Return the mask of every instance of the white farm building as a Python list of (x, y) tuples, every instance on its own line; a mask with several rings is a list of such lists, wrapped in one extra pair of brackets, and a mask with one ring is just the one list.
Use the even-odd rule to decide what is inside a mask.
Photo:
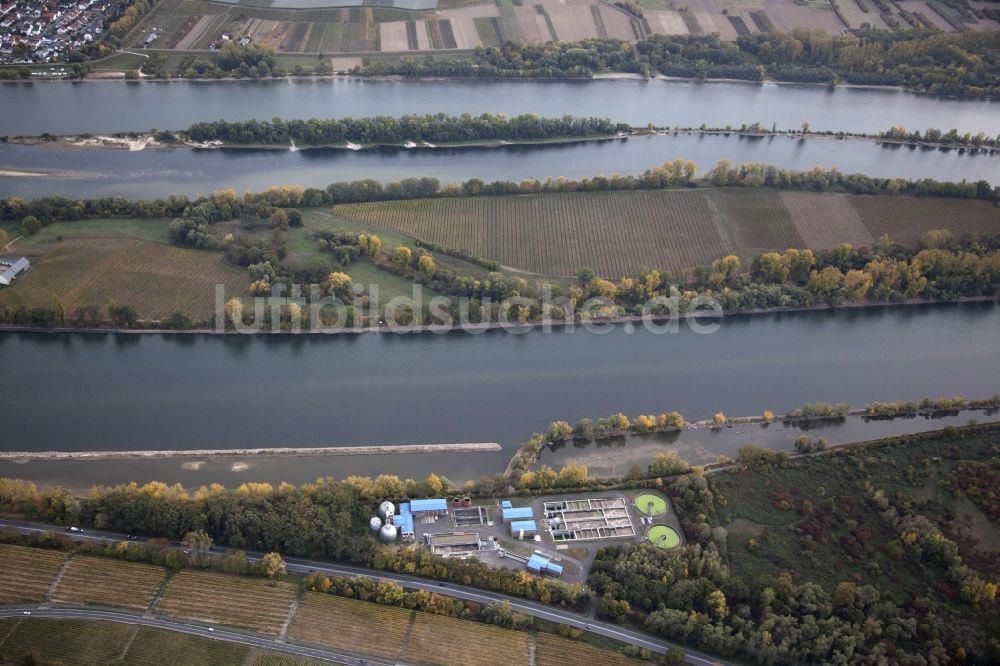
[(16, 259), (0, 257), (0, 285), (5, 286), (10, 286), (19, 274), (26, 271), (30, 268), (30, 263), (27, 258), (23, 257)]

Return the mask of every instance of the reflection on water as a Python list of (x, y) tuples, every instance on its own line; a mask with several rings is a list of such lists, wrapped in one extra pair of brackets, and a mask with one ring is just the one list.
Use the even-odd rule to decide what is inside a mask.
[(818, 165), (850, 173), (863, 173), (874, 177), (939, 178), (946, 172), (949, 180), (1000, 180), (1000, 159), (991, 155), (897, 147), (889, 148), (865, 141), (822, 139), (799, 140), (776, 136), (756, 139), (738, 136), (696, 136), (682, 135), (633, 137), (623, 140), (492, 148), (442, 148), (431, 150), (380, 149), (361, 151), (323, 149), (292, 152), (279, 150), (146, 150), (137, 152), (115, 149), (76, 149), (0, 143), (0, 168), (57, 173), (71, 172), (71, 176), (0, 177), (0, 194), (33, 197), (52, 194), (71, 196), (166, 196), (173, 193), (192, 195), (221, 188), (259, 191), (280, 183), (322, 188), (332, 182), (365, 178), (388, 181), (419, 175), (436, 177), (446, 183), (477, 177), (487, 181), (555, 177), (580, 178), (612, 173), (638, 174), (671, 158), (694, 158), (703, 174), (721, 159), (761, 162), (795, 170), (809, 170)]
[(807, 120), (814, 129), (870, 133), (897, 125), (922, 130), (929, 127), (995, 135), (1000, 129), (995, 100), (911, 94), (889, 89), (865, 89), (793, 84), (612, 80), (559, 82), (545, 81), (392, 81), (339, 79), (335, 80), (210, 82), (148, 82), (125, 86), (121, 82), (55, 83), (5, 83), (0, 88), (0, 133), (11, 135), (64, 134), (90, 132), (147, 131), (152, 127), (178, 129), (199, 121), (252, 119), (398, 115), (410, 113), (536, 113), (543, 116), (575, 115), (605, 117), (635, 125), (697, 127), (704, 123), (713, 128), (757, 122), (769, 127), (796, 128)]
[[(319, 475), (381, 472), (420, 477), (434, 470), (461, 480), (503, 470), (515, 446), (556, 419), (574, 421), (622, 411), (629, 415), (677, 410), (693, 421), (721, 410), (732, 415), (781, 413), (813, 401), (862, 405), (875, 400), (913, 400), (944, 395), (988, 396), (1000, 389), (1000, 307), (993, 303), (880, 308), (726, 318), (718, 333), (698, 336), (683, 326), (676, 335), (654, 335), (640, 328), (631, 336), (621, 327), (603, 336), (580, 331), (511, 335), (499, 330), (475, 335), (238, 336), (0, 333), (0, 360), (6, 376), (16, 378), (17, 390), (6, 393), (3, 403), (4, 450), (149, 450), (331, 446), (499, 441), (504, 451), (471, 455), (354, 456), (323, 460), (299, 458), (270, 463), (256, 459), (239, 475), (210, 463), (197, 470), (184, 470), (177, 461), (79, 463), (57, 471), (46, 463), (0, 466), (0, 474), (43, 470), (74, 485), (143, 476), (195, 485), (212, 480), (310, 480)], [(768, 438), (782, 431), (774, 426), (764, 431), (756, 427), (684, 433), (685, 445), (709, 461), (748, 442), (787, 449), (795, 433), (776, 443)], [(907, 421), (870, 423), (861, 430), (816, 431), (832, 440), (867, 439)], [(616, 457), (592, 463), (613, 468)], [(671, 446), (647, 439), (649, 447)], [(543, 461), (561, 464), (554, 454)], [(629, 449), (607, 447), (609, 454)]]
[(660, 454), (672, 451), (693, 465), (702, 465), (717, 462), (720, 456), (735, 458), (740, 448), (749, 444), (789, 452), (794, 451), (794, 441), (804, 433), (813, 438), (824, 437), (830, 446), (943, 428), (949, 425), (967, 425), (971, 420), (992, 421), (997, 410), (973, 411), (928, 417), (923, 416), (876, 420), (869, 420), (859, 416), (850, 416), (843, 419), (797, 423), (741, 424), (719, 429), (690, 429), (672, 432), (618, 437), (597, 442), (582, 440), (549, 445), (543, 451), (538, 464), (557, 468), (567, 464), (585, 464), (594, 476), (620, 476), (626, 474), (631, 466), (637, 464), (645, 468)]

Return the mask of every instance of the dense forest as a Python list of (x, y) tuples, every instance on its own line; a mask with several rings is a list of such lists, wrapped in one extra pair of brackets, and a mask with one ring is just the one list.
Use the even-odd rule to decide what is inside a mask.
[(967, 31), (952, 33), (913, 31), (897, 34), (878, 31), (860, 31), (836, 37), (817, 31), (797, 30), (792, 33), (765, 33), (741, 36), (736, 42), (725, 42), (714, 36), (657, 36), (636, 46), (645, 63), (661, 73), (673, 76), (761, 80), (766, 77), (784, 81), (827, 82), (878, 85), (895, 85), (938, 93), (1000, 94), (1000, 31)]
[(628, 41), (613, 39), (589, 39), (576, 42), (550, 42), (543, 45), (508, 43), (493, 47), (477, 47), (471, 59), (450, 58), (438, 59), (430, 57), (411, 60), (403, 59), (393, 63), (363, 60), (363, 65), (354, 68), (351, 73), (363, 75), (399, 75), (411, 77), (437, 76), (495, 78), (590, 78), (595, 71), (608, 70), (640, 73), (644, 68), (637, 58), (634, 45)]
[(885, 663), (910, 664), (997, 663), (1000, 659), (1000, 619), (996, 597), (1000, 569), (993, 544), (1000, 533), (1000, 426), (986, 425), (891, 439), (815, 457), (793, 459), (760, 448), (743, 450), (737, 467), (711, 474), (689, 474), (667, 484), (689, 542), (675, 551), (663, 551), (644, 543), (608, 547), (598, 553), (588, 580), (599, 600), (599, 614), (623, 623), (634, 623), (664, 637), (688, 642), (708, 651), (764, 664), (824, 663), (829, 664)]
[(471, 60), (442, 60), (426, 59), (393, 63), (367, 63), (353, 71), (363, 75), (489, 77), (591, 77), (596, 71), (607, 70), (696, 78), (727, 78), (759, 81), (767, 78), (784, 81), (902, 86), (936, 93), (986, 95), (1000, 95), (1000, 31), (966, 31), (951, 33), (923, 30), (895, 33), (884, 31), (856, 31), (837, 37), (820, 31), (799, 29), (791, 33), (764, 33), (740, 36), (734, 43), (721, 40), (717, 35), (657, 35), (634, 45), (616, 40), (592, 40), (534, 45), (505, 44), (499, 47), (479, 47)]
[(503, 115), (486, 113), (476, 116), (465, 114), (458, 116), (438, 114), (408, 115), (397, 118), (385, 116), (362, 118), (292, 120), (288, 121), (276, 118), (271, 121), (220, 121), (196, 123), (181, 133), (185, 138), (198, 142), (220, 141), (230, 144), (288, 145), (291, 140), (304, 145), (341, 145), (349, 142), (361, 144), (398, 144), (407, 141), (444, 142), (541, 140), (555, 138), (605, 136), (632, 129), (626, 124), (616, 124), (607, 119), (591, 118), (578, 118), (568, 115), (558, 118), (542, 118), (534, 114), (522, 114), (508, 118)]

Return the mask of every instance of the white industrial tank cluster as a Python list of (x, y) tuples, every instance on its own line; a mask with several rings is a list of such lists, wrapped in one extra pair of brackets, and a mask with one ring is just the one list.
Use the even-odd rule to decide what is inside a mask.
[(373, 517), (370, 522), (370, 526), (373, 531), (377, 531), (381, 540), (385, 542), (395, 541), (397, 537), (397, 529), (392, 520), (395, 510), (395, 506), (389, 501), (383, 501), (379, 506), (378, 510), (379, 516)]

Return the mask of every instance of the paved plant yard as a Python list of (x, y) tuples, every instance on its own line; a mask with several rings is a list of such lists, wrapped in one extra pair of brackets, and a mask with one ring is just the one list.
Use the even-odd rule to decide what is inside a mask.
[[(519, 539), (511, 534), (511, 521), (504, 521), (499, 503), (479, 500), (470, 506), (450, 504), (447, 517), (430, 518), (414, 521), (415, 542), (438, 554), (453, 557), (474, 557), (492, 566), (523, 569), (527, 558), (537, 552), (563, 567), (562, 581), (582, 583), (598, 549), (607, 545), (647, 539), (647, 530), (657, 528), (657, 534), (674, 534), (679, 541), (683, 539), (680, 523), (668, 499), (660, 492), (653, 490), (627, 490), (510, 499), (514, 507), (529, 508), (538, 529), (537, 536)], [(655, 508), (652, 518), (636, 507), (638, 497), (643, 497), (646, 507), (652, 501)]]

